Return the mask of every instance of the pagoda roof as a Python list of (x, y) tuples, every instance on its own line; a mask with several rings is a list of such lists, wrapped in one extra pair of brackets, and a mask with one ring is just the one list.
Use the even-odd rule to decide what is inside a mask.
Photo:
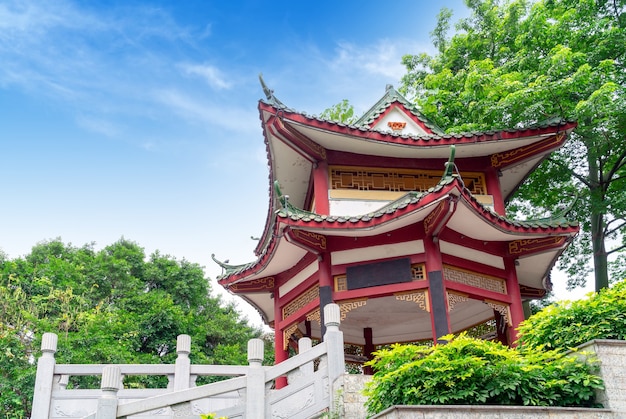
[[(445, 134), (427, 120), (393, 89), (389, 89), (380, 101), (382, 105), (373, 107), (356, 124), (346, 124), (299, 112), (287, 107), (272, 95), (269, 100), (259, 101), (259, 109), (263, 127), (270, 169), (270, 183), (277, 179), (296, 206), (305, 207), (313, 168), (320, 160), (332, 164), (346, 156), (352, 156), (353, 161), (358, 162), (359, 156), (389, 159), (398, 162), (418, 161), (444, 162), (448, 155), (449, 147), (455, 145), (460, 170), (465, 170), (461, 165), (463, 159), (474, 159), (498, 171), (501, 195), (506, 202), (526, 178), (550, 153), (559, 148), (565, 143), (567, 136), (576, 126), (574, 121), (552, 120), (544, 123), (513, 129)], [(407, 126), (404, 131), (384, 130), (386, 118), (403, 119)], [(381, 112), (395, 106), (395, 114), (381, 118)], [(270, 204), (270, 211), (276, 210)]]
[(405, 110), (411, 114), (427, 128), (433, 134), (440, 135), (444, 135), (444, 131), (423, 115), (415, 105), (411, 103), (402, 95), (394, 89), (392, 85), (387, 85), (385, 93), (382, 98), (381, 98), (354, 123), (355, 126), (364, 127), (371, 127), (379, 120), (382, 115), (396, 103), (397, 103)]
[[(239, 295), (256, 307), (267, 323), (273, 320), (273, 281), (276, 276), (293, 268), (296, 262), (304, 260), (310, 250), (289, 241), (290, 231), (298, 230), (330, 237), (347, 237), (358, 239), (390, 234), (410, 225), (422, 222), (443, 203), (453, 203), (453, 211), (440, 235), (441, 252), (459, 258), (471, 258), (479, 263), (498, 268), (502, 261), (497, 255), (513, 243), (530, 240), (549, 241), (552, 245), (536, 252), (520, 255), (516, 268), (520, 285), (533, 289), (550, 289), (548, 275), (556, 260), (579, 230), (578, 223), (567, 221), (563, 215), (546, 218), (522, 221), (512, 220), (497, 214), (481, 204), (464, 186), (462, 178), (455, 173), (443, 177), (437, 185), (425, 192), (412, 192), (367, 214), (339, 216), (323, 215), (299, 209), (280, 196), (278, 200), (284, 205), (275, 212), (269, 227), (272, 233), (269, 242), (256, 261), (240, 265), (227, 265), (217, 261), (225, 270), (217, 279), (222, 286)], [(464, 244), (478, 243), (477, 247), (468, 253), (459, 251), (459, 236)], [(368, 259), (357, 260), (354, 255), (343, 254), (339, 257), (353, 263), (363, 262)], [(271, 287), (262, 285), (269, 277), (272, 282)], [(316, 267), (318, 261), (314, 258), (310, 265)], [(250, 284), (261, 284), (258, 288)]]
[[(373, 240), (384, 235), (390, 235), (414, 225), (423, 225), (425, 219), (444, 204), (451, 210), (439, 237), (441, 253), (459, 259), (471, 259), (477, 263), (504, 271), (502, 257), (512, 243), (534, 241), (542, 249), (515, 255), (519, 285), (537, 290), (550, 289), (548, 273), (558, 257), (578, 230), (578, 226), (559, 216), (545, 219), (519, 221), (509, 219), (482, 205), (465, 186), (461, 176), (446, 170), (438, 184), (424, 192), (408, 192), (400, 198), (364, 214), (323, 215), (301, 209), (310, 207), (310, 191), (314, 169), (321, 161), (329, 165), (352, 163), (359, 166), (362, 158), (382, 160), (391, 166), (400, 163), (426, 161), (444, 164), (452, 148), (456, 148), (456, 162), (462, 172), (464, 162), (479, 163), (498, 171), (502, 196), (507, 199), (532, 170), (549, 154), (563, 145), (569, 132), (575, 128), (576, 123), (571, 121), (552, 121), (523, 128), (453, 134), (445, 134), (391, 87), (387, 88), (384, 96), (354, 124), (346, 124), (299, 112), (284, 105), (261, 80), (267, 98), (258, 103), (268, 156), (270, 190), (276, 184), (280, 185), (281, 193), (271, 193), (265, 228), (255, 252), (258, 260), (246, 264), (230, 265), (214, 259), (224, 270), (217, 279), (222, 286), (251, 303), (268, 323), (274, 319), (274, 292), (284, 293), (284, 287), (276, 282), (287, 272), (301, 271), (298, 275), (312, 275), (317, 268), (315, 250), (294, 241), (292, 236), (299, 232), (330, 239)], [(333, 264), (362, 263), (379, 258), (376, 254), (359, 250), (331, 252)], [(403, 245), (384, 245), (387, 257), (406, 256)], [(424, 245), (415, 240), (411, 245), (412, 251)], [(403, 131), (390, 129), (403, 124)]]

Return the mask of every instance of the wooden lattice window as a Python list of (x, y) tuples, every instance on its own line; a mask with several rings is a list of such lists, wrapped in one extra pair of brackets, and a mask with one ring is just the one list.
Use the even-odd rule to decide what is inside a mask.
[[(423, 170), (388, 168), (378, 168), (347, 166), (330, 166), (330, 188), (336, 190), (382, 191), (397, 192), (407, 192), (412, 191), (423, 192), (436, 185), (441, 180), (442, 170)], [(462, 172), (461, 177), (466, 187), (475, 195), (486, 195), (487, 191), (484, 174), (476, 172)]]
[(411, 272), (412, 280), (414, 281), (425, 280), (426, 278), (425, 269), (425, 265), (422, 263), (418, 264), (412, 264), (411, 267)]
[(295, 299), (289, 303), (282, 309), (283, 319), (287, 319), (291, 315), (304, 307), (309, 303), (320, 297), (319, 296), (319, 286), (314, 286), (306, 291)]
[(460, 283), (478, 288), (503, 294), (507, 294), (506, 285), (506, 281), (503, 279), (490, 276), (454, 267), (448, 265), (444, 265), (443, 270), (444, 278), (447, 280)]

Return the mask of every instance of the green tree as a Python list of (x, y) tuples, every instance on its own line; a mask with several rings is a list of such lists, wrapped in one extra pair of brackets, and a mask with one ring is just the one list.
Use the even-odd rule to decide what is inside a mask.
[[(58, 239), (37, 244), (28, 256), (11, 260), (0, 256), (0, 410), (8, 417), (28, 417), (34, 384), (35, 368), (33, 361), (38, 355), (39, 342), (44, 332), (54, 332), (59, 335), (57, 363), (174, 363), (176, 338), (180, 334), (189, 334), (192, 339), (191, 362), (217, 364), (246, 364), (247, 340), (261, 335), (261, 331), (247, 324), (233, 306), (212, 295), (208, 279), (199, 265), (154, 252), (149, 258), (138, 244), (123, 239), (96, 252), (91, 244), (77, 248)], [(124, 385), (131, 387), (157, 387), (165, 385), (162, 378), (127, 377)], [(98, 377), (77, 377), (71, 380), (69, 386), (87, 388), (100, 386)]]
[(346, 124), (351, 124), (357, 121), (358, 119), (354, 114), (354, 108), (346, 98), (340, 102), (326, 109), (321, 113), (320, 117), (329, 120), (339, 122)]
[(606, 288), (597, 293), (593, 293), (589, 298), (573, 301), (560, 301), (545, 307), (519, 325), (519, 343), (530, 350), (544, 348), (551, 349), (568, 350), (594, 339), (607, 339), (626, 340), (626, 281), (620, 281), (610, 288)]
[(504, 2), (496, 0), (465, 0), (472, 15), (457, 24), (455, 34), (449, 39), (446, 32), (450, 25), (451, 13), (444, 9), (439, 15), (439, 22), (431, 35), (438, 52), (432, 56), (425, 54), (403, 56), (403, 62), (407, 69), (401, 90), (416, 101), (425, 115), (450, 132), (528, 126), (562, 120), (575, 120), (579, 123), (566, 146), (549, 157), (518, 191), (508, 208), (509, 213), (535, 216), (557, 211), (577, 197), (570, 217), (581, 221), (582, 230), (575, 244), (569, 247), (566, 256), (560, 259), (560, 267), (569, 273), (569, 288), (583, 285), (590, 271), (589, 262), (592, 257), (596, 290), (607, 287), (610, 279), (622, 279), (626, 274), (626, 196), (623, 192), (626, 184), (626, 0), (543, 0), (530, 4), (523, 0)]
[(0, 410), (9, 418), (21, 418), (30, 416), (30, 406), (35, 375), (35, 367), (32, 362), (33, 346), (33, 335), (31, 331), (36, 308), (20, 287), (10, 283), (6, 286), (0, 284)]

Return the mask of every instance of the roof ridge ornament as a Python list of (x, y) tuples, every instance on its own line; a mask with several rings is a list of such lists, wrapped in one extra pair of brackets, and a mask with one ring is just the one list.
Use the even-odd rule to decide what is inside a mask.
[(248, 264), (234, 265), (228, 264), (229, 260), (227, 259), (226, 261), (222, 262), (218, 260), (215, 258), (215, 254), (211, 254), (211, 256), (212, 260), (222, 268), (222, 276), (225, 272), (234, 271), (240, 269), (247, 265)]
[(455, 145), (451, 145), (450, 148), (450, 153), (448, 161), (444, 164), (445, 169), (444, 170), (443, 178), (449, 178), (453, 176), (453, 172), (456, 170), (457, 173), (459, 173), (458, 168), (457, 169), (455, 162), (454, 164), (455, 154)]
[(270, 89), (266, 84), (264, 81), (262, 73), (259, 73), (259, 80), (267, 100), (269, 102), (277, 107), (286, 108), (286, 107), (279, 99), (278, 100), (274, 94), (274, 90)]
[(572, 202), (567, 205), (562, 211), (558, 212), (547, 217), (535, 219), (526, 220), (525, 222), (530, 223), (546, 223), (551, 225), (555, 223), (559, 223), (560, 224), (565, 223), (570, 224), (566, 217), (573, 211), (574, 207), (578, 202), (580, 197), (578, 190), (574, 190), (572, 194), (567, 194), (573, 197)]

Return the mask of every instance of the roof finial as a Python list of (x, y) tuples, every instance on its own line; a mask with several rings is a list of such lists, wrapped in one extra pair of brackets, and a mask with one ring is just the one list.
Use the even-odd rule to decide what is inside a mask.
[(274, 96), (274, 91), (267, 86), (264, 81), (262, 73), (259, 73), (259, 80), (268, 102), (269, 102), (277, 107), (284, 108), (286, 108), (284, 104)]
[(444, 165), (445, 168), (443, 178), (448, 178), (452, 176), (455, 168), (456, 167), (454, 162), (455, 156), (455, 145), (451, 145), (450, 148), (450, 155), (448, 160)]
[(262, 86), (262, 88), (265, 94), (268, 101), (271, 101), (273, 98), (273, 90), (269, 89), (267, 85), (265, 84), (262, 73), (259, 73), (259, 80)]
[(386, 87), (386, 91), (392, 90), (393, 89), (393, 85), (391, 84), (387, 84)]

